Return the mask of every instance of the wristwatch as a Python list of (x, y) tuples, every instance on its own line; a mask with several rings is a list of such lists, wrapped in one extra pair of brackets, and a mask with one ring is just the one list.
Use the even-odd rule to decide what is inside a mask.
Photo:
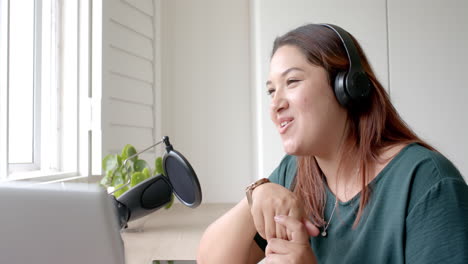
[(266, 178), (262, 178), (252, 183), (246, 187), (245, 192), (246, 190), (246, 195), (248, 202), (251, 207), (252, 204), (252, 193), (255, 188), (265, 183), (271, 182)]

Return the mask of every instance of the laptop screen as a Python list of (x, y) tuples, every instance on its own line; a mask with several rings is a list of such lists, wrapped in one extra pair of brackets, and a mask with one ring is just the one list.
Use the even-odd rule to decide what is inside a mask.
[(124, 263), (124, 249), (117, 220), (115, 209), (105, 190), (99, 186), (80, 183), (37, 184), (14, 182), (0, 184), (0, 263), (69, 263), (73, 264), (92, 263)]

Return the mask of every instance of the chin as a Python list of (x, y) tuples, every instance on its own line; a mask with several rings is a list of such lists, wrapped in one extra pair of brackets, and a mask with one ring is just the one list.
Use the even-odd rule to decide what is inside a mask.
[(298, 148), (296, 144), (284, 143), (283, 142), (283, 146), (284, 152), (288, 154), (289, 155), (298, 155), (296, 154), (300, 152), (299, 151)]
[(283, 142), (283, 148), (285, 153), (289, 155), (298, 156), (308, 156), (313, 155), (309, 152), (311, 151), (307, 151), (307, 147), (304, 146), (304, 144), (298, 144), (294, 142)]

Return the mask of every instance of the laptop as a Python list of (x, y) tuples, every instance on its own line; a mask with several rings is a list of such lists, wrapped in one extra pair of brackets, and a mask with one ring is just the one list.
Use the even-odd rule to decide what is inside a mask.
[(125, 263), (123, 242), (121, 237), (115, 208), (110, 198), (101, 186), (82, 183), (70, 183), (36, 184), (16, 182), (0, 183), (0, 263), (20, 263), (51, 264), (58, 263), (81, 264), (85, 263), (114, 264), (121, 264)]

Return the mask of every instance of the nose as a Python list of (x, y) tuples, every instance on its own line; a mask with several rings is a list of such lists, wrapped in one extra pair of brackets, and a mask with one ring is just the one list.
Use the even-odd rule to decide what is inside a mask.
[(278, 113), (287, 108), (288, 106), (288, 102), (280, 88), (275, 93), (273, 99), (272, 97), (271, 106), (272, 113)]

